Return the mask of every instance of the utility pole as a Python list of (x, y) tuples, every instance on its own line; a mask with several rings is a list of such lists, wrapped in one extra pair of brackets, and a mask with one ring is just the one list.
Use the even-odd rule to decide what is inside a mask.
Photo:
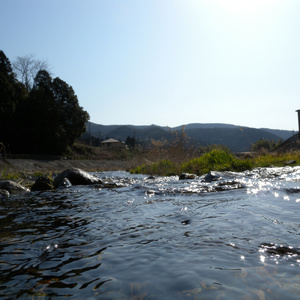
[(91, 146), (91, 124), (89, 121), (89, 143)]
[(300, 136), (300, 110), (296, 110), (296, 111), (298, 114), (298, 140)]

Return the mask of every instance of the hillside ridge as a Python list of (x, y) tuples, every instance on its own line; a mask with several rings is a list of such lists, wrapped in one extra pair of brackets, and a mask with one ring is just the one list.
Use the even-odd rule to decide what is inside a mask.
[(86, 133), (100, 139), (113, 138), (125, 141), (127, 137), (129, 137), (145, 141), (153, 139), (155, 140), (166, 139), (170, 139), (172, 135), (172, 131), (181, 131), (184, 127), (184, 131), (188, 138), (191, 139), (192, 143), (198, 146), (200, 145), (205, 146), (213, 144), (221, 144), (236, 152), (249, 151), (252, 144), (261, 139), (273, 140), (277, 142), (281, 140), (286, 140), (295, 133), (293, 131), (276, 129), (262, 128), (254, 128), (243, 126), (220, 123), (192, 123), (173, 127), (161, 126), (153, 124), (151, 125), (104, 125), (88, 122)]

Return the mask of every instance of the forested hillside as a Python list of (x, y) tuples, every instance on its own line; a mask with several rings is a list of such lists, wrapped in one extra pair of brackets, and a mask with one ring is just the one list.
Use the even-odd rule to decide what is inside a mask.
[(176, 130), (179, 132), (183, 129), (191, 144), (198, 146), (206, 146), (214, 144), (220, 145), (224, 145), (236, 152), (249, 151), (252, 144), (261, 139), (279, 141), (284, 140), (293, 135), (293, 131), (270, 129), (259, 129), (237, 126), (229, 124), (201, 124), (201, 123), (182, 125), (174, 128), (164, 127), (154, 125), (148, 126), (120, 125), (102, 125), (89, 122), (89, 126), (87, 128), (87, 134), (90, 134), (98, 138), (104, 139), (110, 137), (123, 140), (124, 141), (129, 137), (133, 137), (138, 140), (146, 141), (150, 139), (158, 140), (165, 139), (172, 139), (172, 132)]

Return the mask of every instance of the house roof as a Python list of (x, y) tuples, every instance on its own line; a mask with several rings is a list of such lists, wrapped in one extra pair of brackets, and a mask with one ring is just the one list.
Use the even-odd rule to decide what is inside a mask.
[(109, 143), (124, 143), (120, 141), (112, 138), (110, 138), (101, 142), (102, 144)]

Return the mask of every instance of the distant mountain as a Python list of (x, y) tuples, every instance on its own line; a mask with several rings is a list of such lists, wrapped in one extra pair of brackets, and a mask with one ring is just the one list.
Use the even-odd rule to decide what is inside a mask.
[(174, 127), (173, 129), (177, 130), (181, 130), (182, 127), (185, 127), (185, 129), (195, 129), (212, 128), (233, 128), (238, 127), (235, 125), (219, 123), (190, 123), (190, 124), (178, 126), (179, 127)]
[(219, 127), (217, 128), (186, 129), (186, 133), (188, 136), (197, 140), (203, 145), (205, 146), (213, 144), (217, 144), (224, 145), (231, 149), (232, 151), (239, 152), (249, 151), (252, 144), (261, 139), (275, 140), (276, 142), (280, 140), (280, 137), (269, 132), (263, 130), (245, 127), (225, 127), (223, 128)]
[(285, 140), (294, 134), (293, 131), (263, 128), (259, 129), (220, 123), (195, 123), (178, 126), (173, 128), (154, 125), (145, 126), (125, 125), (102, 125), (89, 122), (87, 128), (87, 133), (90, 133), (94, 137), (103, 139), (108, 138), (113, 138), (125, 141), (128, 136), (143, 140), (153, 139), (158, 140), (164, 138), (168, 139), (172, 136), (171, 131), (175, 130), (180, 131), (184, 126), (184, 131), (194, 144), (206, 146), (213, 144), (218, 144), (225, 145), (233, 151), (238, 152), (249, 151), (252, 144), (261, 139), (275, 140), (277, 143), (280, 139)]
[(286, 130), (270, 129), (265, 128), (261, 128), (261, 130), (267, 131), (272, 133), (278, 136), (284, 140), (288, 139), (289, 138), (297, 132)]
[(87, 128), (87, 132), (96, 137), (107, 138), (111, 137), (116, 139), (120, 139), (125, 141), (128, 136), (143, 140), (151, 138), (156, 139), (162, 139), (160, 138), (171, 136), (171, 135), (168, 129), (164, 127), (153, 125), (145, 126), (123, 125), (100, 125), (89, 122)]

